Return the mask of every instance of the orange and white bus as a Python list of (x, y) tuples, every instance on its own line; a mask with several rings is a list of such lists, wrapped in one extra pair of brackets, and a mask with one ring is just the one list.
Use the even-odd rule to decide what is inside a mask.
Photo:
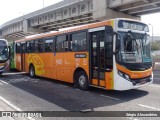
[(10, 48), (8, 46), (8, 42), (4, 39), (0, 39), (0, 75), (4, 72), (9, 71), (10, 66), (9, 65), (10, 52)]
[(28, 38), (16, 41), (16, 67), (18, 70), (27, 72), (31, 77), (38, 76), (54, 79), (71, 83), (73, 83), (83, 90), (87, 90), (91, 86), (99, 87), (104, 89), (111, 90), (127, 90), (136, 88), (152, 83), (153, 79), (152, 68), (152, 64), (150, 42), (148, 35), (149, 29), (147, 25), (139, 21), (121, 18), (118, 18), (110, 20), (89, 24), (56, 32), (43, 34)]

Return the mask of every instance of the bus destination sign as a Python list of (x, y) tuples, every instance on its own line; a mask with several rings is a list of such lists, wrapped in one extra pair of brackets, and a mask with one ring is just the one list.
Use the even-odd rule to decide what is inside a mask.
[(145, 24), (137, 22), (132, 21), (120, 20), (118, 24), (119, 29), (120, 28), (127, 29), (136, 30), (148, 32), (149, 30), (148, 26)]

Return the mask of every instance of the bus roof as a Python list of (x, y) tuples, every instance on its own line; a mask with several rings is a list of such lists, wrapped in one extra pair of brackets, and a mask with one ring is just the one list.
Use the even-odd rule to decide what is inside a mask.
[(99, 27), (107, 25), (112, 26), (112, 21), (114, 20), (106, 20), (108, 21), (99, 22), (88, 24), (82, 26), (78, 26), (73, 28), (72, 26), (72, 28), (68, 28), (67, 30), (58, 31), (47, 33), (37, 34), (36, 36), (30, 37), (23, 39), (15, 41), (17, 42), (30, 41), (30, 40), (43, 38), (48, 37), (50, 37), (65, 33), (74, 32), (81, 30), (89, 29), (92, 28)]
[(66, 30), (58, 31), (54, 31), (47, 33), (37, 34), (33, 36), (29, 36), (23, 39), (15, 41), (17, 42), (21, 42), (33, 40), (47, 37), (51, 37), (61, 34), (65, 33), (74, 32), (81, 30), (89, 29), (99, 27), (108, 25), (113, 27), (114, 25), (114, 21), (117, 20), (125, 20), (139, 22), (145, 24), (142, 22), (137, 20), (125, 18), (114, 18), (116, 19), (112, 19), (100, 22), (92, 23), (84, 25), (72, 27), (70, 28), (63, 28)]

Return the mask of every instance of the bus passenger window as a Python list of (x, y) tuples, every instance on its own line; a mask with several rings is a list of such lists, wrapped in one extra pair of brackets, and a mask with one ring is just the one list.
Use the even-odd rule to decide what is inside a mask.
[(27, 42), (27, 53), (33, 53), (34, 51), (34, 46), (33, 41), (29, 41), (31, 42)]
[(25, 53), (26, 51), (26, 43), (21, 43), (21, 53)]
[(21, 47), (20, 43), (16, 43), (16, 53), (20, 53), (21, 51)]
[(71, 51), (77, 51), (75, 52), (82, 51), (86, 51), (87, 49), (86, 33), (87, 32), (81, 32), (73, 34), (71, 36), (71, 44), (70, 42), (71, 46)]
[(35, 40), (35, 52), (40, 52), (38, 53), (43, 52), (43, 41), (41, 40)]
[(51, 39), (46, 39), (45, 42), (45, 52), (52, 52), (53, 50), (53, 38)]
[(64, 52), (68, 50), (68, 40), (66, 35), (64, 36), (58, 36), (56, 42), (56, 52)]

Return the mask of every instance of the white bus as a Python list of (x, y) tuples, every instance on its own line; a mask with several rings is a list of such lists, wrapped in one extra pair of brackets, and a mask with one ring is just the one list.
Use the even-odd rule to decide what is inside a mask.
[(117, 19), (108, 20), (77, 27), (66, 30), (59, 31), (52, 33), (41, 34), (36, 36), (15, 41), (16, 47), (16, 69), (29, 73), (31, 77), (38, 76), (50, 78), (67, 82), (73, 83), (83, 90), (87, 90), (89, 86), (93, 86), (98, 87), (109, 90), (127, 90), (132, 89), (146, 85), (150, 84), (153, 80), (152, 69), (152, 62), (150, 44), (149, 33), (148, 35), (149, 30), (148, 25), (139, 21), (128, 19), (117, 18)]
[(0, 74), (1, 74), (5, 71), (9, 70), (9, 64), (10, 52), (9, 54), (10, 51), (8, 46), (8, 42), (6, 40), (2, 39), (0, 39)]

